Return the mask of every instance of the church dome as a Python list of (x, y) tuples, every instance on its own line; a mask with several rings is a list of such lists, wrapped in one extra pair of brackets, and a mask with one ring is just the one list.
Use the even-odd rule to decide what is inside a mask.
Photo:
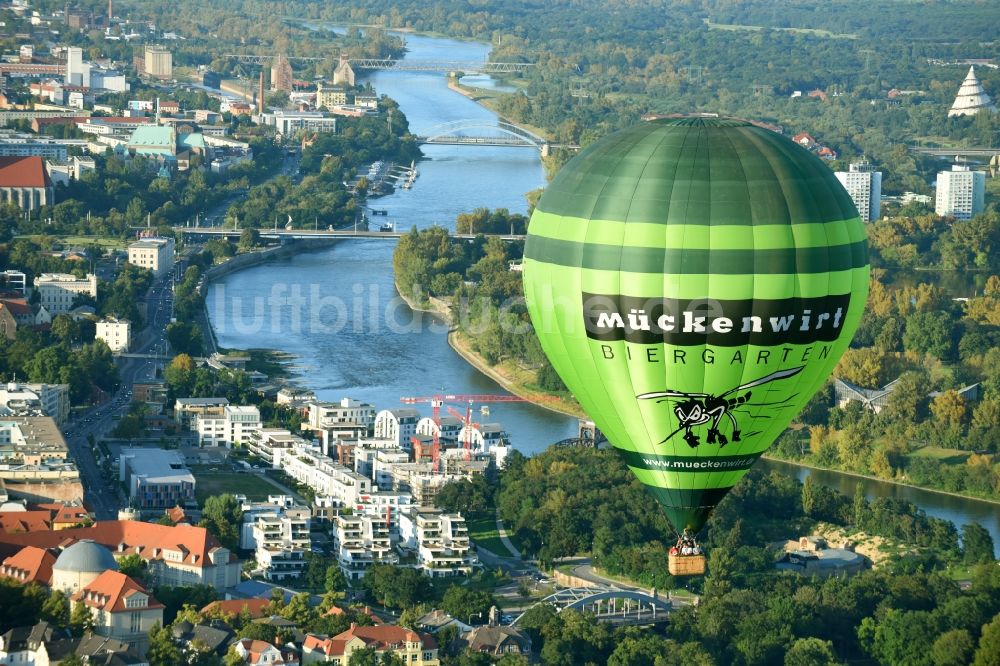
[(118, 570), (118, 566), (112, 554), (108, 549), (89, 540), (82, 540), (63, 550), (54, 563), (53, 570), (84, 573), (98, 573), (108, 570)]

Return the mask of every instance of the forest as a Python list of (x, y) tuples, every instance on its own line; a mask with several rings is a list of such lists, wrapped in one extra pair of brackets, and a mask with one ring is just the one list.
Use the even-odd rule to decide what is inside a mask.
[[(1000, 626), (1000, 576), (993, 561), (993, 540), (979, 524), (964, 525), (960, 534), (950, 522), (928, 517), (910, 503), (889, 499), (867, 500), (860, 486), (852, 498), (810, 481), (803, 484), (783, 474), (752, 470), (718, 506), (707, 527), (708, 577), (672, 580), (664, 569), (664, 552), (674, 535), (656, 503), (611, 450), (554, 447), (529, 459), (515, 452), (507, 461), (491, 493), (472, 483), (455, 484), (439, 497), (440, 506), (473, 506), (492, 498), (518, 544), (544, 567), (560, 568), (560, 558), (589, 553), (600, 573), (621, 575), (662, 591), (683, 585), (703, 595), (700, 603), (673, 613), (666, 632), (613, 629), (589, 617), (537, 604), (517, 625), (530, 633), (543, 664), (771, 664), (808, 665), (866, 661), (881, 664), (991, 664)], [(815, 578), (775, 572), (776, 550), (765, 544), (812, 533), (820, 525), (837, 526), (861, 539), (879, 537), (902, 547), (877, 567), (848, 578)], [(972, 583), (964, 590), (946, 574), (948, 566), (969, 567)]]

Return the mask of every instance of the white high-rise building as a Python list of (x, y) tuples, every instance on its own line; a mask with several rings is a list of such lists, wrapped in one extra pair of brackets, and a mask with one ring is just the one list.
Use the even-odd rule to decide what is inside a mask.
[(852, 199), (862, 220), (869, 222), (880, 219), (880, 206), (882, 173), (878, 171), (868, 162), (863, 161), (856, 163), (850, 163), (848, 172), (835, 172), (836, 177), (844, 187)]
[(78, 47), (69, 47), (66, 51), (67, 57), (65, 78), (64, 82), (68, 85), (73, 85), (87, 87), (91, 87), (91, 80), (90, 71), (91, 67), (89, 63), (84, 63), (82, 48)]
[(951, 216), (960, 220), (968, 220), (984, 210), (985, 180), (985, 173), (981, 171), (974, 171), (970, 167), (962, 165), (953, 165), (952, 170), (939, 172), (937, 176), (936, 198), (935, 213), (942, 216)]
[(948, 117), (953, 117), (969, 115), (974, 115), (982, 111), (996, 112), (997, 108), (988, 95), (976, 76), (974, 71), (974, 67), (970, 66), (969, 72), (961, 85), (955, 100), (948, 113)]

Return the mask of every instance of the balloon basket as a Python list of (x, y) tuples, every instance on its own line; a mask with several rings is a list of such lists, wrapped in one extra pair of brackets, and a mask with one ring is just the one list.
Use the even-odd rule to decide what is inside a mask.
[(701, 575), (705, 573), (705, 555), (683, 555), (670, 553), (668, 556), (668, 569), (670, 574), (674, 576), (680, 576)]

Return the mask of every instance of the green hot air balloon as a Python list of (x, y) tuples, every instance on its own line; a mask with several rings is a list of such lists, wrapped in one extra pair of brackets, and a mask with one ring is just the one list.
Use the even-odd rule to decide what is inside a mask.
[(530, 316), (543, 348), (558, 374), (635, 474), (661, 504), (678, 532), (698, 533), (717, 504), (788, 425), (828, 377), (857, 329), (867, 295), (869, 272), (866, 231), (850, 197), (825, 164), (789, 139), (748, 121), (702, 116), (655, 119), (612, 134), (584, 150), (562, 169), (547, 188), (531, 218), (523, 268), (524, 289)]

